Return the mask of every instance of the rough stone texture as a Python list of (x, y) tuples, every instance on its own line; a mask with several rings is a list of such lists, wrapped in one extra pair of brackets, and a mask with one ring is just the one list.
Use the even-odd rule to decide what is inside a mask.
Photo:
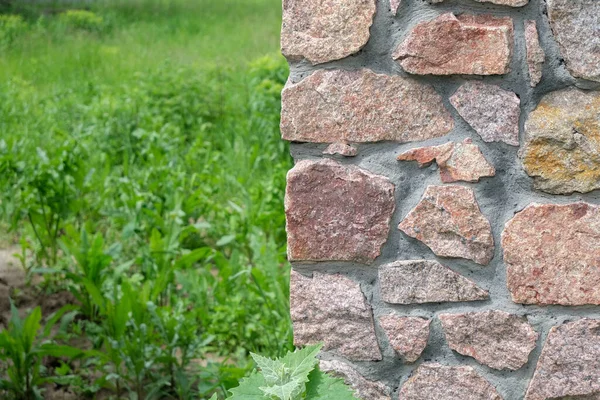
[(600, 92), (586, 92), (572, 88), (550, 93), (543, 97), (536, 109), (530, 114), (525, 126), (525, 143), (520, 155), (526, 172), (533, 177), (535, 188), (554, 194), (568, 194), (576, 191), (584, 193), (600, 188)]
[(338, 154), (347, 157), (353, 157), (357, 155), (357, 148), (351, 145), (344, 143), (340, 142), (336, 142), (328, 146), (322, 153), (328, 155), (333, 155)]
[(402, 317), (395, 315), (387, 315), (379, 317), (379, 322), (396, 354), (408, 362), (414, 362), (420, 357), (426, 346), (429, 338), (429, 326), (431, 321), (427, 319), (416, 317)]
[[(528, 4), (529, 0), (475, 0), (476, 2), (485, 3), (491, 3), (499, 5), (503, 5), (513, 7), (520, 7), (524, 6)], [(430, 3), (440, 3), (446, 0), (429, 0)]]
[(443, 314), (439, 316), (449, 347), (461, 354), (475, 358), (479, 362), (492, 368), (500, 370), (505, 369), (516, 370), (524, 366), (528, 361), (529, 354), (535, 348), (538, 335), (525, 318), (497, 310), (474, 312), (459, 314)]
[(482, 214), (476, 201), (473, 190), (466, 187), (452, 185), (450, 186), (428, 186), (420, 202), (406, 217), (399, 225), (399, 229), (408, 235), (421, 241), (429, 247), (436, 255), (444, 257), (458, 257), (472, 260), (479, 264), (486, 265), (492, 260), (494, 249), (494, 243), (490, 223)]
[(355, 166), (344, 166), (332, 160), (312, 161), (299, 161), (288, 174), (285, 205), (288, 239), (288, 258), (292, 261), (302, 260), (309, 261), (336, 260), (370, 263), (379, 255), (382, 245), (386, 242), (389, 231), (391, 217), (395, 207), (394, 186), (387, 178), (372, 174)]
[(524, 22), (525, 30), (526, 50), (527, 54), (526, 57), (530, 79), (530, 86), (535, 88), (540, 81), (541, 81), (543, 65), (545, 61), (545, 53), (540, 44), (536, 21), (532, 20), (528, 20)]
[(404, 304), (450, 302), (463, 302), (485, 300), (489, 297), (488, 293), (471, 281), (434, 260), (410, 260), (408, 261), (399, 261), (379, 267), (379, 284), (382, 300), (388, 303), (397, 304)]
[(367, 42), (370, 36), (370, 29), (376, 9), (376, 0), (283, 0), (283, 18), (281, 34), (281, 49), (283, 54), (292, 61), (298, 61), (305, 58), (313, 64), (317, 64), (340, 59), (358, 52)]
[(473, 15), (463, 14), (456, 16), (451, 13), (447, 13), (431, 21), (420, 23), (414, 27), (407, 38), (396, 49), (393, 56), (407, 72), (414, 74), (450, 75), (455, 74), (492, 75), (508, 73), (513, 49), (513, 24), (512, 19), (507, 17), (499, 18), (488, 15)]
[(547, 0), (549, 21), (555, 38), (559, 45), (568, 70), (573, 76), (600, 82), (600, 2), (596, 0)]
[(294, 345), (299, 346), (324, 342), (324, 350), (330, 350), (348, 359), (358, 361), (381, 360), (381, 354), (375, 334), (373, 318), (371, 308), (367, 303), (358, 283), (340, 275), (328, 275), (314, 272), (312, 280), (292, 270), (290, 288), (290, 306), (294, 332)]
[(398, 156), (398, 161), (417, 161), (420, 167), (426, 166), (434, 161), (438, 164), (442, 182), (447, 183), (459, 181), (476, 182), (482, 177), (490, 177), (495, 175), (495, 169), (485, 158), (477, 145), (472, 144), (471, 139), (467, 139), (462, 143), (449, 142), (439, 146), (427, 147), (423, 147), (410, 150)]
[(403, 0), (390, 0), (390, 3), (391, 11), (393, 15), (397, 15), (397, 12), (401, 4), (401, 1)]
[(502, 236), (502, 244), (504, 251), (504, 260), (507, 267), (507, 282), (513, 301), (517, 303), (546, 305), (553, 304), (569, 305), (600, 304), (600, 206), (591, 205), (586, 203), (573, 203), (565, 205), (545, 204), (531, 204), (507, 223)]
[(370, 381), (365, 378), (353, 368), (346, 363), (334, 360), (330, 361), (321, 360), (319, 366), (321, 370), (328, 373), (341, 378), (346, 382), (346, 384), (351, 386), (360, 399), (367, 400), (391, 400), (390, 390), (387, 386), (380, 382)]
[(356, 71), (332, 70), (319, 70), (297, 84), (287, 84), (282, 93), (282, 105), (281, 128), (283, 138), (292, 141), (325, 143), (342, 142), (373, 142), (387, 140), (401, 142), (419, 141), (443, 136), (453, 129), (454, 123), (450, 114), (443, 105), (441, 96), (429, 85), (422, 84), (410, 78), (380, 74), (366, 69)]
[(427, 363), (420, 366), (413, 375), (403, 386), (400, 392), (399, 400), (502, 400), (502, 398), (491, 384), (478, 374), (472, 367), (466, 366), (461, 366), (455, 367), (445, 366), (435, 363)]
[(592, 400), (600, 399), (600, 320), (584, 319), (553, 327), (550, 331), (539, 359), (538, 364), (525, 398), (527, 400), (565, 399)]
[(501, 141), (514, 146), (519, 146), (519, 129), (520, 101), (515, 93), (505, 90), (495, 85), (485, 84), (481, 82), (470, 81), (461, 86), (450, 99), (451, 103), (465, 120), (482, 138), (486, 142), (496, 142)]

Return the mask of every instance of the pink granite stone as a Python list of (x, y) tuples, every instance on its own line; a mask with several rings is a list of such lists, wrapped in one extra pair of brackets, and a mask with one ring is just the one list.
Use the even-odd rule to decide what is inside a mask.
[(400, 154), (397, 159), (400, 161), (417, 161), (420, 167), (425, 166), (435, 161), (438, 165), (442, 182), (447, 183), (459, 181), (476, 182), (482, 177), (490, 177), (495, 175), (495, 169), (485, 158), (477, 145), (472, 144), (471, 139), (467, 139), (462, 143), (448, 142), (448, 143), (438, 146), (416, 148)]
[(288, 182), (285, 199), (285, 205), (288, 239), (288, 257), (290, 261), (321, 261), (332, 260), (370, 263), (380, 254), (380, 250), (387, 239), (390, 227), (390, 221), (395, 207), (394, 186), (387, 178), (372, 174), (355, 166), (344, 166), (332, 160), (314, 161), (299, 161), (288, 174)]
[(390, 344), (398, 356), (402, 357), (406, 362), (414, 362), (420, 357), (426, 346), (429, 338), (429, 326), (431, 321), (427, 319), (416, 317), (401, 317), (393, 314), (379, 317), (379, 322), (387, 337)]
[(502, 234), (502, 245), (504, 252), (504, 260), (507, 267), (507, 282), (513, 301), (517, 303), (548, 305), (553, 304), (570, 305), (600, 304), (600, 206), (584, 203), (574, 203), (565, 205), (549, 204), (531, 204), (507, 223)]
[(336, 142), (328, 146), (322, 153), (328, 155), (333, 155), (338, 154), (347, 157), (353, 157), (357, 155), (357, 148), (351, 145), (344, 143), (340, 142)]
[(330, 374), (344, 379), (345, 383), (351, 387), (361, 399), (368, 400), (391, 400), (390, 389), (381, 382), (368, 380), (348, 364), (343, 362), (334, 360), (330, 361), (321, 360), (319, 366), (321, 370)]
[(396, 15), (402, 0), (390, 0), (390, 5), (392, 14), (395, 15)]
[(354, 361), (382, 360), (381, 354), (375, 334), (373, 318), (371, 308), (366, 301), (358, 283), (340, 275), (328, 275), (314, 272), (312, 280), (292, 270), (290, 288), (290, 306), (294, 332), (294, 345), (299, 346), (324, 342), (323, 350), (330, 351)]
[(366, 69), (356, 71), (334, 70), (319, 70), (297, 84), (287, 84), (282, 93), (281, 131), (283, 139), (291, 141), (325, 143), (355, 143), (385, 141), (407, 142), (424, 140), (444, 136), (453, 129), (454, 123), (451, 115), (443, 105), (441, 96), (429, 85), (418, 82), (410, 78), (380, 74)]
[(436, 255), (444, 257), (458, 257), (472, 260), (479, 264), (486, 265), (492, 260), (494, 249), (494, 242), (489, 221), (484, 217), (479, 208), (472, 189), (461, 186), (451, 185), (447, 186), (428, 186), (420, 202), (406, 217), (399, 225), (399, 229), (408, 235), (421, 241), (429, 247)]
[(540, 44), (536, 21), (532, 20), (527, 20), (525, 23), (525, 33), (527, 57), (527, 62), (530, 79), (530, 83), (531, 87), (536, 87), (539, 82), (541, 81), (543, 65), (545, 61), (545, 54)]
[(496, 17), (489, 15), (471, 15), (467, 14), (455, 15), (451, 13), (446, 13), (433, 20), (417, 24), (406, 39), (398, 47), (392, 56), (408, 73), (423, 75), (427, 74), (440, 75), (464, 74), (475, 75), (495, 75), (508, 73), (513, 51), (513, 20), (508, 17)]
[[(529, 0), (475, 0), (476, 2), (485, 3), (489, 3), (513, 7), (520, 7), (524, 6), (528, 4)], [(430, 3), (440, 3), (446, 0), (429, 0)]]
[(497, 310), (473, 312), (458, 314), (443, 314), (439, 316), (449, 347), (463, 355), (473, 357), (479, 362), (489, 367), (500, 370), (506, 369), (511, 370), (516, 370), (524, 366), (528, 361), (529, 355), (536, 345), (538, 335), (525, 318)]

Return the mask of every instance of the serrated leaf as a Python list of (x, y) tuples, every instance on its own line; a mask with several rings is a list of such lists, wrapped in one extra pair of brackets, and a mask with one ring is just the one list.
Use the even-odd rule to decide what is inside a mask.
[(280, 400), (294, 400), (296, 396), (304, 391), (304, 382), (300, 381), (296, 379), (294, 379), (282, 385), (277, 385), (266, 387), (260, 387), (260, 389), (267, 397), (274, 396)]
[(309, 381), (306, 385), (306, 399), (315, 400), (355, 400), (359, 397), (355, 397), (352, 390), (346, 385), (342, 379), (332, 377), (322, 372), (317, 367), (309, 374)]
[(296, 350), (295, 352), (286, 354), (281, 360), (290, 370), (290, 378), (293, 380), (299, 380), (304, 383), (308, 381), (308, 377), (310, 373), (314, 369), (318, 362), (317, 356), (322, 347), (321, 343), (316, 345), (307, 346), (300, 350)]
[(288, 369), (283, 362), (277, 359), (273, 360), (259, 355), (257, 354), (251, 353), (252, 357), (260, 369), (263, 376), (268, 386), (281, 385), (285, 383), (284, 380), (287, 381), (286, 377), (286, 373)]
[(264, 377), (257, 372), (258, 371), (253, 371), (249, 376), (241, 380), (239, 386), (230, 390), (231, 395), (227, 400), (269, 400), (263, 393), (260, 388), (266, 384)]

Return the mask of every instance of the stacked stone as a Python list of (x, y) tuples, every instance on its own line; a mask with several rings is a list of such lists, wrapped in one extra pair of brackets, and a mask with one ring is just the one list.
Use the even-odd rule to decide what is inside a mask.
[(600, 106), (600, 0), (283, 0), (282, 50), (291, 65), (290, 79), (282, 94), (281, 132), (290, 143), (296, 166), (288, 173), (285, 203), (291, 273), (290, 302), (296, 346), (324, 342), (321, 368), (344, 377), (362, 399), (439, 400), (600, 399)]

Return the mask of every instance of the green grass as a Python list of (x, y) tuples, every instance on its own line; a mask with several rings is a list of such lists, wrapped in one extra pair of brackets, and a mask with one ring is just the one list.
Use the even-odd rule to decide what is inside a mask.
[[(82, 398), (105, 390), (114, 397), (136, 392), (138, 397), (200, 399), (215, 393), (221, 396), (252, 366), (249, 351), (277, 357), (292, 348), (287, 294), (289, 268), (285, 256), (283, 199), (286, 171), (292, 166), (287, 146), (278, 135), (280, 91), (287, 76), (287, 65), (278, 52), (280, 0), (215, 1), (199, 0), (126, 0), (97, 2), (87, 10), (70, 12), (61, 6), (28, 7), (14, 4), (9, 11), (23, 16), (0, 21), (0, 219), (10, 226), (29, 256), (22, 261), (30, 276), (40, 274), (44, 281), (34, 289), (41, 294), (70, 290), (79, 301), (65, 311), (58, 333), (51, 339), (59, 344), (86, 343), (86, 363), (68, 361), (51, 362), (43, 373), (59, 379)], [(0, 361), (11, 362), (0, 349)]]

